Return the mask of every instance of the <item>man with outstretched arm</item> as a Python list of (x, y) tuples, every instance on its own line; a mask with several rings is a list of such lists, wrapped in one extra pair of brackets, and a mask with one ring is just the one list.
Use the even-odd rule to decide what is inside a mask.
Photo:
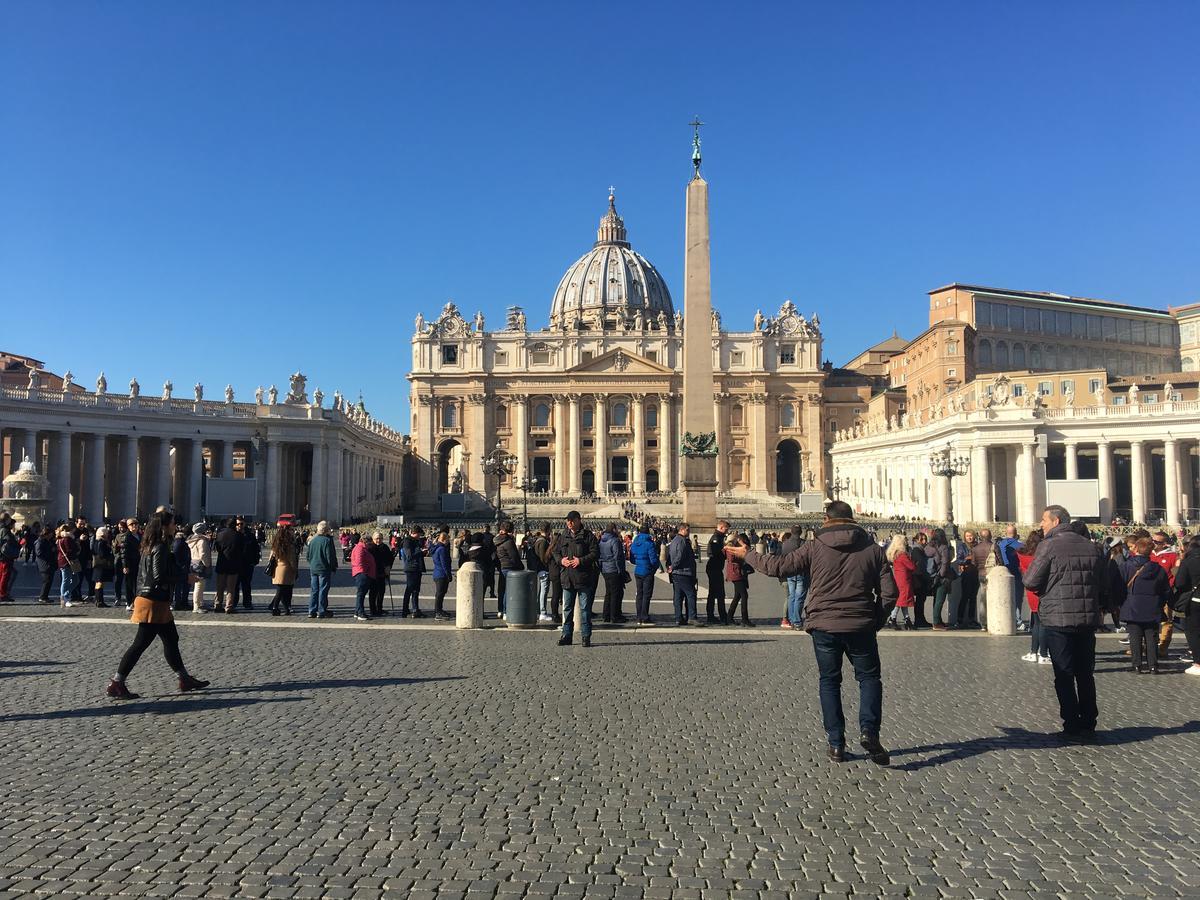
[(853, 520), (853, 511), (847, 503), (835, 500), (826, 507), (824, 524), (815, 537), (784, 556), (766, 556), (750, 550), (747, 545), (726, 546), (729, 554), (771, 577), (809, 576), (805, 610), (805, 630), (811, 634), (820, 677), (819, 692), (830, 760), (845, 762), (845, 721), (841, 699), (842, 659), (849, 656), (860, 688), (860, 743), (875, 764), (888, 765), (891, 757), (881, 744), (882, 696), (881, 666), (876, 635), (896, 601), (898, 592), (883, 549)]

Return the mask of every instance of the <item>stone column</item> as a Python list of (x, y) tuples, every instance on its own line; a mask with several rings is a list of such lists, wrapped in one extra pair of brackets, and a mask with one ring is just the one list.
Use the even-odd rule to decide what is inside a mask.
[(487, 405), (489, 397), (485, 392), (469, 395), (471, 423), (471, 433), (469, 439), (469, 448), (475, 468), (465, 476), (466, 483), (471, 486), (477, 485), (480, 492), (486, 494), (487, 490), (487, 481), (482, 474), (481, 460), (495, 448), (495, 432), (488, 429)]
[(714, 398), (714, 429), (717, 435), (719, 453), (716, 462), (717, 493), (721, 494), (729, 489), (729, 463), (731, 446), (729, 408), (732, 399), (728, 393), (715, 393)]
[(972, 515), (977, 522), (983, 523), (992, 521), (990, 478), (987, 447), (983, 444), (976, 444), (971, 451), (971, 460), (970, 475), (972, 499)]
[(190, 441), (189, 472), (187, 479), (187, 493), (188, 503), (186, 513), (187, 517), (194, 522), (199, 520), (202, 514), (202, 493), (204, 474), (203, 451), (203, 441), (199, 438), (195, 438)]
[[(70, 475), (72, 467), (71, 442), (72, 434), (66, 431), (57, 431), (50, 434), (50, 448), (48, 465), (49, 489), (49, 500), (48, 519), (68, 519), (71, 515), (70, 504)], [(28, 450), (27, 444), (23, 449)]]
[(1040, 518), (1035, 508), (1037, 501), (1037, 493), (1035, 485), (1036, 475), (1036, 455), (1037, 443), (1026, 442), (1021, 445), (1020, 449), (1018, 482), (1020, 486), (1019, 506), (1017, 521), (1024, 525), (1029, 525), (1037, 522)]
[[(746, 413), (750, 418), (750, 428), (752, 444), (752, 466), (750, 487), (753, 492), (765, 493), (768, 489), (768, 480), (767, 467), (771, 460), (768, 450), (766, 412), (766, 395), (754, 394), (749, 397)], [(718, 435), (718, 446), (723, 438), (728, 444), (728, 437)]]
[(40, 446), (40, 442), (36, 428), (31, 428), (24, 431), (22, 450), (23, 458), (26, 457), (32, 461), (39, 473), (43, 472), (43, 467), (39, 452)]
[(569, 399), (569, 434), (568, 438), (569, 456), (569, 470), (568, 491), (571, 496), (578, 496), (582, 489), (582, 444), (579, 401), (578, 395), (571, 395)]
[(322, 441), (318, 440), (312, 443), (311, 481), (309, 519), (315, 522), (325, 517), (326, 504), (325, 500), (326, 462), (326, 450)]
[(105, 460), (106, 450), (106, 436), (102, 434), (93, 434), (85, 449), (86, 474), (84, 496), (84, 510), (93, 524), (99, 522), (105, 515), (105, 487), (104, 483), (106, 466)]
[(328, 450), (329, 458), (328, 487), (326, 494), (325, 507), (323, 518), (336, 525), (343, 516), (344, 502), (343, 453), (339, 445), (335, 442)]
[(605, 496), (608, 492), (608, 458), (607, 395), (597, 393), (594, 397), (594, 438), (593, 442), (595, 465), (594, 463), (596, 493)]
[(672, 461), (677, 451), (672, 435), (672, 422), (673, 418), (671, 396), (668, 392), (659, 396), (659, 491), (670, 492), (676, 491), (672, 470)]
[(225, 439), (222, 443), (221, 468), (220, 477), (225, 478), (233, 478), (233, 460), (234, 442), (229, 439)]
[(1166, 523), (1168, 528), (1174, 529), (1179, 527), (1180, 518), (1179, 464), (1177, 443), (1175, 439), (1169, 437), (1164, 441), (1165, 497)]
[(1018, 463), (1019, 449), (1008, 444), (1001, 449), (1004, 455), (1005, 473), (1005, 478), (1003, 483), (1006, 496), (1006, 504), (1009, 517), (1014, 521), (1020, 521), (1020, 498), (1023, 488), (1019, 482), (1019, 467)]
[(516, 456), (517, 462), (515, 473), (516, 480), (523, 480), (526, 476), (528, 470), (527, 463), (529, 427), (528, 406), (529, 397), (522, 395), (511, 397), (510, 412), (513, 417), (511, 422), (509, 451)]
[(265, 494), (266, 498), (265, 517), (267, 521), (275, 520), (281, 511), (280, 507), (281, 469), (282, 457), (281, 448), (278, 442), (268, 439), (266, 445)]
[(170, 439), (162, 436), (159, 441), (156, 477), (155, 498), (151, 508), (171, 503), (171, 450)]
[(1111, 447), (1108, 441), (1097, 441), (1098, 467), (1099, 512), (1101, 523), (1106, 525), (1112, 521), (1114, 492), (1112, 465), (1112, 454)]
[(1070, 481), (1078, 480), (1078, 448), (1076, 442), (1066, 442), (1065, 447), (1066, 471), (1066, 479)]
[(128, 518), (137, 514), (137, 489), (138, 443), (132, 435), (121, 435), (117, 438), (118, 456), (118, 475), (116, 495), (116, 516)]
[(644, 395), (636, 394), (632, 398), (631, 408), (633, 443), (633, 454), (630, 493), (643, 494), (645, 490), (645, 428), (643, 403)]
[(554, 468), (552, 482), (549, 488), (559, 493), (567, 493), (569, 489), (568, 462), (568, 413), (567, 398), (563, 395), (556, 395), (554, 399), (555, 403), (554, 414)]
[(1146, 481), (1144, 463), (1144, 443), (1140, 440), (1130, 442), (1130, 460), (1132, 507), (1132, 520), (1136, 523), (1144, 523), (1147, 515), (1145, 491)]

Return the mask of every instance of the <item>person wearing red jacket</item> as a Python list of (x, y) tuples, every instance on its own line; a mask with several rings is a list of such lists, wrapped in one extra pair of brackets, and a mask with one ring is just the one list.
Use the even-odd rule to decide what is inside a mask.
[[(1158, 530), (1152, 533), (1153, 548), (1149, 558), (1160, 566), (1167, 574), (1170, 586), (1173, 590), (1176, 572), (1180, 561), (1180, 555), (1177, 548), (1169, 543), (1166, 532)], [(1163, 606), (1158, 643), (1158, 658), (1164, 660), (1168, 658), (1168, 654), (1174, 631), (1174, 613), (1168, 602)]]
[(372, 617), (368, 614), (365, 605), (371, 586), (377, 576), (375, 558), (368, 549), (368, 541), (359, 540), (354, 546), (350, 554), (351, 571), (356, 587), (356, 602), (355, 619), (361, 621), (370, 621)]
[(915, 627), (909, 616), (909, 609), (913, 608), (916, 595), (915, 591), (918, 575), (915, 563), (910, 554), (907, 537), (902, 534), (895, 534), (886, 551), (886, 557), (892, 565), (892, 570), (897, 590), (897, 602), (889, 617), (889, 624), (894, 629), (908, 630)]
[[(1025, 588), (1025, 594), (1030, 613), (1030, 626), (1031, 644), (1030, 651), (1021, 657), (1023, 661), (1049, 665), (1051, 661), (1044, 631), (1038, 614), (1040, 601), (1038, 592)], [(1017, 560), (1023, 578), (1033, 560), (1038, 545), (1043, 537), (1043, 531), (1039, 528), (1032, 531), (1024, 542), (1024, 546), (1016, 551)]]
[[(741, 624), (746, 627), (753, 627), (753, 623), (748, 614), (748, 577), (753, 570), (742, 561), (732, 558), (726, 549), (724, 554), (726, 558), (723, 575), (724, 579), (732, 584), (734, 589), (733, 599), (729, 608), (727, 621), (733, 625), (736, 610), (740, 602), (742, 609), (742, 619)], [(733, 543), (743, 544), (748, 547), (749, 542), (745, 535), (738, 535)]]

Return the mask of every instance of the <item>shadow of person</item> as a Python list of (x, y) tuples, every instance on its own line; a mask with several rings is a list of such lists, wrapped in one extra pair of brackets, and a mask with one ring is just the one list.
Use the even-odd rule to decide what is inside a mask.
[(289, 703), (307, 699), (303, 697), (253, 698), (227, 698), (208, 696), (180, 696), (117, 702), (109, 702), (102, 706), (94, 706), (72, 709), (0, 715), (0, 722), (46, 721), (75, 719), (104, 718), (112, 716), (137, 714), (172, 715), (214, 709), (225, 709), (242, 707), (262, 703)]
[(327, 689), (356, 688), (365, 688), (414, 685), (433, 682), (465, 680), (468, 676), (452, 675), (448, 676), (406, 678), (395, 677), (300, 680), (269, 682), (261, 684), (227, 688), (211, 687), (205, 690), (207, 695), (219, 694), (297, 691)]
[(621, 640), (607, 641), (600, 644), (594, 644), (593, 647), (604, 647), (602, 646), (629, 648), (664, 646), (712, 645), (740, 645), (762, 643), (771, 643), (773, 639), (765, 638), (732, 638), (728, 639), (714, 638), (709, 639), (693, 638), (684, 638), (676, 640), (667, 639), (663, 640)]
[(0, 668), (5, 667), (15, 667), (19, 666), (24, 667), (61, 666), (75, 664), (75, 661), (55, 660), (6, 660), (0, 662)]
[[(995, 726), (1002, 734), (975, 738), (965, 741), (930, 744), (890, 751), (893, 757), (935, 752), (939, 754), (930, 758), (892, 766), (895, 770), (914, 771), (958, 760), (963, 760), (989, 752), (1013, 750), (1037, 750), (1069, 747), (1054, 733), (1033, 732), (1026, 729)], [(1099, 745), (1117, 745), (1140, 742), (1173, 735), (1200, 733), (1200, 721), (1193, 720), (1180, 726), (1127, 726), (1097, 732), (1095, 743)]]

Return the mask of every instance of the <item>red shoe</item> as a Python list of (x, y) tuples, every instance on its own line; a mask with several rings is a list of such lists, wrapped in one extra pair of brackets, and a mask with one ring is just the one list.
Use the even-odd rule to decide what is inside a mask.
[(181, 692), (187, 692), (202, 689), (208, 686), (211, 682), (198, 679), (190, 675), (186, 675), (179, 678), (179, 688)]
[(139, 695), (129, 691), (124, 682), (119, 682), (112, 679), (106, 690), (106, 694), (111, 698), (119, 700), (131, 700), (138, 699)]
[(794, 630), (794, 626), (786, 618), (782, 618), (779, 627), (785, 629)]

